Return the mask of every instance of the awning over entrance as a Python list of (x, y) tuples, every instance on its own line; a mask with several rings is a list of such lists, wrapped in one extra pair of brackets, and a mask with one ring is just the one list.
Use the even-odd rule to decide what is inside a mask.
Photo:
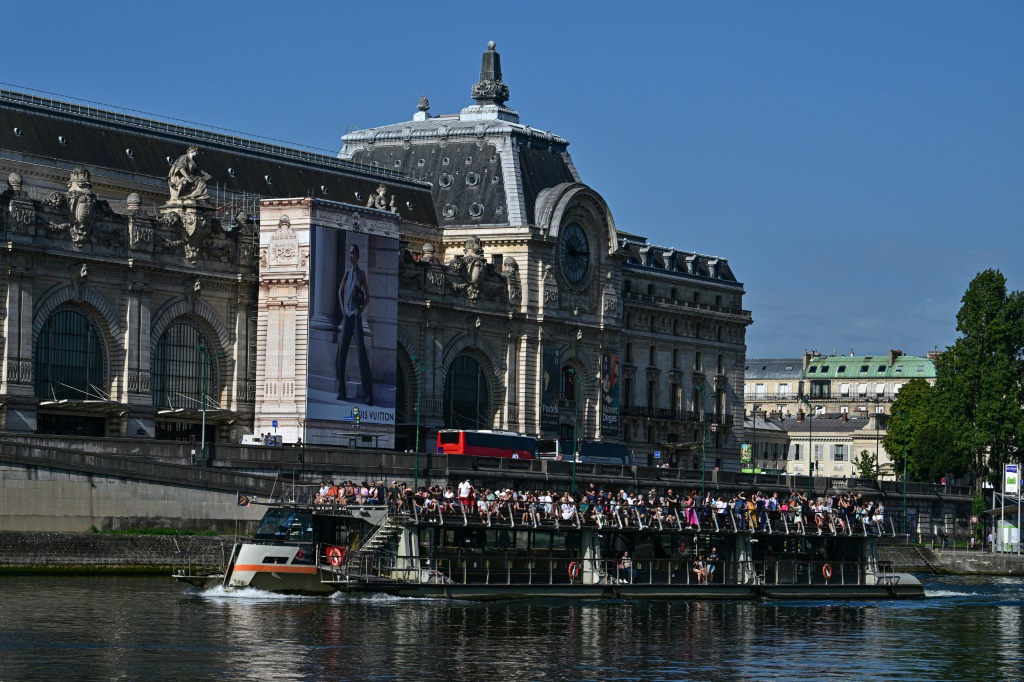
[(61, 400), (49, 400), (40, 402), (39, 409), (48, 411), (52, 410), (67, 413), (72, 413), (106, 417), (107, 416), (120, 416), (126, 414), (130, 411), (130, 407), (120, 402), (104, 400), (81, 400), (63, 399)]
[[(192, 421), (199, 422), (203, 420), (203, 410), (191, 408), (169, 408), (157, 411), (157, 419), (164, 421)], [(241, 415), (233, 411), (224, 409), (206, 409), (205, 414), (205, 421), (209, 424), (231, 424), (240, 419)]]

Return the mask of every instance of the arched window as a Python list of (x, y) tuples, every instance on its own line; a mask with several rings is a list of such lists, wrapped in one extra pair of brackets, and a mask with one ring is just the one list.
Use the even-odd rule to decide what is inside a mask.
[(453, 362), (445, 380), (443, 403), (443, 420), (446, 428), (474, 429), (488, 429), (492, 427), (492, 416), (487, 381), (480, 365), (474, 358), (468, 355), (459, 355)]
[(39, 397), (49, 399), (91, 400), (108, 399), (105, 376), (104, 348), (98, 328), (88, 316), (76, 309), (67, 308), (56, 311), (46, 322), (38, 335), (35, 351), (35, 394)]
[(562, 392), (561, 399), (567, 401), (575, 401), (577, 396), (576, 375), (575, 370), (565, 366), (562, 370)]
[(204, 359), (200, 347), (204, 348), (208, 357), (217, 357), (212, 347), (198, 327), (187, 321), (180, 321), (170, 325), (159, 339), (153, 364), (152, 384), (154, 405), (165, 407), (202, 410), (204, 393), (208, 409), (216, 406), (218, 392), (217, 362), (207, 362), (204, 370)]

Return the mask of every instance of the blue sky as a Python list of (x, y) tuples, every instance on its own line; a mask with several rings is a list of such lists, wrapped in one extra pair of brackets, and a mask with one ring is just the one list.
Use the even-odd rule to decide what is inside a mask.
[(38, 0), (5, 7), (3, 82), (336, 151), (344, 131), (409, 120), (420, 95), (428, 95), (434, 113), (452, 113), (467, 105), (487, 40), (496, 40), (511, 100), (523, 123), (565, 136), (584, 180), (605, 196), (620, 228), (647, 236), (655, 243), (726, 257), (746, 289), (745, 305), (755, 319), (747, 334), (749, 356), (798, 356), (805, 348), (876, 355), (895, 347), (917, 355), (955, 341), (955, 314), (970, 278), (986, 267), (1000, 268), (1014, 290), (1024, 284), (1024, 2), (879, 2), (467, 3), (305, 3), (301, 2), (55, 3)]

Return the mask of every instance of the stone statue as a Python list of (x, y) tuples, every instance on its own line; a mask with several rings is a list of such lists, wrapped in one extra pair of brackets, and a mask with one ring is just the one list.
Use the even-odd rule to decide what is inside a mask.
[(169, 171), (168, 178), (170, 193), (170, 201), (193, 201), (199, 203), (205, 202), (210, 198), (206, 182), (211, 176), (199, 168), (195, 159), (199, 151), (197, 146), (193, 145), (188, 147), (186, 154), (179, 157), (172, 165)]
[(386, 195), (387, 189), (385, 185), (379, 185), (375, 193), (370, 194), (366, 207), (397, 213), (395, 196), (392, 194), (389, 205)]
[(513, 305), (518, 305), (522, 299), (522, 289), (518, 264), (514, 258), (510, 257), (505, 257), (503, 263), (503, 275), (506, 277), (508, 302)]

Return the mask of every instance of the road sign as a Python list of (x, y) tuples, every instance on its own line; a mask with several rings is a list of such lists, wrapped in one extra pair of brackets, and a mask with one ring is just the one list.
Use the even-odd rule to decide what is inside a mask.
[(976, 524), (979, 522), (979, 518), (976, 516), (971, 516), (970, 521), (972, 524)]
[(272, 427), (276, 429), (278, 426), (278, 421), (276, 420), (272, 420)]
[(656, 459), (660, 459), (661, 457), (661, 452), (659, 451), (655, 451), (654, 454), (654, 458)]

